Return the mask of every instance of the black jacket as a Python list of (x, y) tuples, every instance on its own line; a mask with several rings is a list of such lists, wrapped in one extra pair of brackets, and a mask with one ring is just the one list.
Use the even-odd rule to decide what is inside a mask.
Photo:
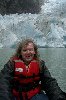
[[(43, 90), (45, 91), (49, 98), (49, 100), (66, 100), (66, 98), (63, 92), (58, 85), (56, 79), (52, 78), (50, 74), (50, 73), (45, 65), (45, 62), (43, 61), (41, 61), (41, 68), (40, 75), (41, 79), (42, 89)], [(0, 100), (14, 100), (12, 93), (12, 87), (13, 83), (12, 83), (14, 76), (14, 67), (13, 63), (9, 60), (4, 66), (5, 67), (1, 70), (0, 75)]]

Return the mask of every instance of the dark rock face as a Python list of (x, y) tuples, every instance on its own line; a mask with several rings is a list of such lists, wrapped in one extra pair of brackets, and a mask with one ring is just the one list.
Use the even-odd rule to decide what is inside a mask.
[(41, 6), (43, 2), (43, 0), (0, 0), (0, 14), (4, 15), (5, 14), (12, 14), (19, 13), (17, 14), (26, 13), (33, 13), (31, 14), (35, 13), (39, 13), (41, 8)]

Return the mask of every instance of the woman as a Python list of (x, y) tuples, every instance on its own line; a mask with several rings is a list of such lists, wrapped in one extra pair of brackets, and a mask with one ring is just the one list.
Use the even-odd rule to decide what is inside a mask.
[[(56, 79), (52, 78), (50, 74), (50, 73), (45, 65), (45, 62), (39, 59), (37, 47), (35, 43), (30, 39), (25, 39), (27, 40), (22, 41), (19, 45), (16, 52), (13, 57), (11, 57), (9, 61), (5, 64), (3, 69), (1, 70), (0, 77), (0, 100), (66, 100), (66, 99), (62, 91), (58, 85), (56, 81)], [(46, 92), (43, 92), (44, 91)]]

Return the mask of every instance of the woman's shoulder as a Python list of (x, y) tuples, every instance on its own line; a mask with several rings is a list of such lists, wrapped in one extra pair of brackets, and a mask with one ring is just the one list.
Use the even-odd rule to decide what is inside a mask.
[(15, 60), (16, 60), (20, 59), (16, 56), (12, 56), (12, 58), (11, 56), (9, 60), (11, 61), (11, 62)]
[(40, 61), (40, 65), (43, 66), (45, 66), (45, 61), (41, 59)]
[(40, 61), (41, 63), (45, 63), (45, 62), (42, 58)]

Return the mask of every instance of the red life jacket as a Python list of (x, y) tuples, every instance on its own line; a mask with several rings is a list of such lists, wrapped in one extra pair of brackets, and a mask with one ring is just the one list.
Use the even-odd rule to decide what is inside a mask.
[(40, 70), (38, 62), (35, 60), (31, 61), (30, 65), (29, 63), (29, 67), (30, 68), (26, 69), (26, 66), (22, 60), (18, 59), (16, 59), (15, 61), (14, 59), (15, 65), (14, 80), (14, 85), (15, 83), (13, 90), (13, 95), (17, 98), (19, 98), (16, 100), (20, 100), (20, 98), (23, 100), (31, 100), (29, 99), (35, 95), (35, 94), (39, 93), (41, 89), (40, 87), (39, 80), (40, 82), (39, 72)]

